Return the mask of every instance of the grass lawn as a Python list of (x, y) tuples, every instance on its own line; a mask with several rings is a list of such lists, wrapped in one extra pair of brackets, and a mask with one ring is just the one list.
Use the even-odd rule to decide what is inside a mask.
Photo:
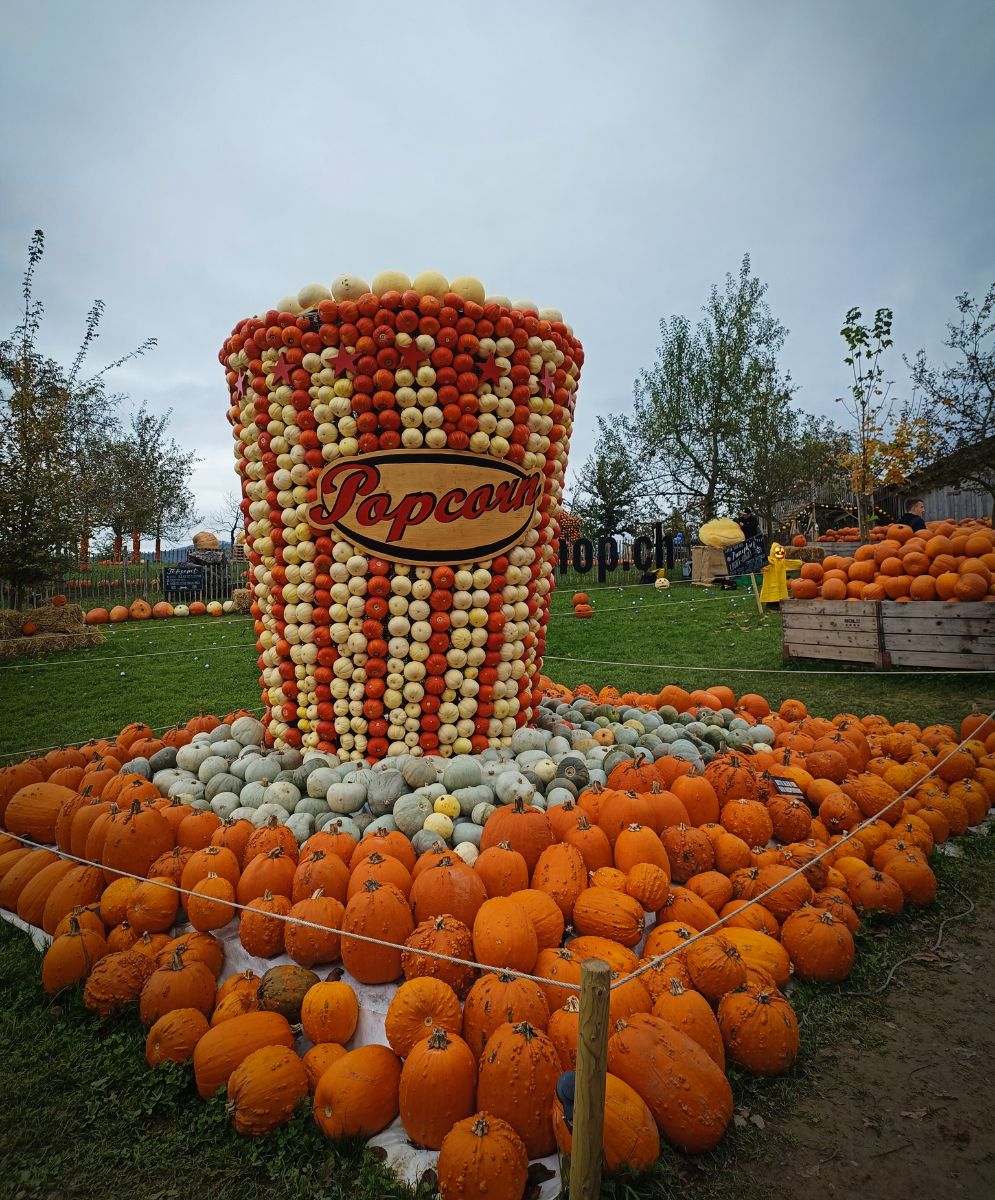
[[(588, 588), (596, 611), (593, 620), (574, 619), (569, 586), (555, 593), (550, 621), (545, 671), (554, 679), (574, 686), (584, 681), (596, 687), (612, 684), (622, 690), (657, 690), (669, 682), (689, 688), (723, 682), (739, 693), (757, 690), (776, 705), (789, 696), (799, 698), (814, 712), (828, 716), (840, 711), (875, 712), (921, 722), (957, 722), (977, 702), (980, 708), (995, 692), (991, 675), (875, 672), (833, 663), (783, 666), (780, 651), (780, 622), (777, 614), (760, 615), (748, 589), (731, 593), (676, 584), (667, 594), (639, 586)], [(158, 729), (200, 713), (259, 707), (252, 622), (235, 616), (125, 624), (107, 628), (107, 642), (88, 651), (70, 651), (38, 661), (4, 662), (0, 671), (0, 755), (115, 733), (130, 720), (142, 719)]]

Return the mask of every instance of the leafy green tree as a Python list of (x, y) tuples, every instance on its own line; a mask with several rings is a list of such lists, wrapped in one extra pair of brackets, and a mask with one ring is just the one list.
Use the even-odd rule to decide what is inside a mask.
[(105, 482), (101, 504), (102, 521), (114, 534), (114, 556), (117, 561), (123, 556), (124, 537), (131, 534), (136, 543), (142, 534), (155, 538), (158, 562), (162, 540), (180, 540), (198, 518), (189, 480), (197, 460), (195, 454), (183, 450), (167, 433), (171, 412), (151, 414), (144, 403), (131, 416), (129, 423), (120, 436), (106, 444), (100, 462), (100, 472)]
[(44, 253), (44, 234), (36, 229), (29, 244), (28, 263), (22, 282), (23, 312), (17, 327), (0, 344), (0, 576), (13, 586), (15, 604), (20, 604), (29, 590), (39, 588), (62, 573), (82, 549), (91, 528), (92, 507), (101, 489), (100, 475), (90, 468), (102, 440), (113, 428), (113, 410), (119, 398), (107, 392), (105, 378), (109, 371), (156, 345), (153, 338), (86, 379), (83, 375), (84, 362), (98, 335), (104, 305), (98, 299), (90, 309), (81, 345), (69, 370), (43, 354), (38, 345), (44, 309), (34, 294), (34, 275)]
[(571, 511), (581, 519), (585, 534), (594, 537), (633, 531), (645, 514), (648, 499), (642, 472), (630, 455), (624, 441), (619, 423), (599, 419), (600, 435), (592, 453), (579, 469), (571, 503)]
[(180, 540), (189, 533), (191, 525), (200, 519), (189, 483), (198, 459), (194, 453), (185, 450), (167, 433), (172, 414), (170, 410), (158, 416), (150, 413), (143, 403), (132, 419), (132, 438), (140, 471), (135, 490), (138, 510), (135, 527), (140, 532), (155, 539), (156, 562), (160, 560), (162, 540)]
[(750, 407), (747, 426), (749, 436), (744, 439), (736, 459), (736, 475), (731, 496), (732, 506), (737, 510), (747, 505), (754, 510), (767, 534), (772, 534), (776, 523), (776, 511), (781, 505), (806, 495), (813, 481), (823, 478), (842, 462), (848, 447), (846, 435), (829, 420), (805, 413), (791, 405), (788, 395), (766, 397)]
[(960, 320), (947, 323), (947, 337), (944, 344), (954, 355), (953, 361), (938, 368), (929, 363), (922, 349), (909, 364), (913, 382), (927, 402), (940, 433), (940, 449), (943, 459), (927, 476), (930, 482), (965, 484), (969, 489), (991, 496), (993, 519), (995, 515), (995, 286), (994, 282), (980, 303), (965, 293), (955, 298)]
[(744, 444), (750, 425), (772, 427), (777, 416), (766, 409), (779, 409), (791, 389), (790, 380), (779, 371), (777, 357), (788, 331), (772, 314), (765, 298), (766, 286), (752, 274), (749, 254), (743, 258), (737, 278), (727, 274), (723, 290), (714, 285), (697, 326), (679, 314), (661, 322), (661, 339), (656, 364), (636, 381), (633, 413), (624, 423), (624, 437), (649, 489), (683, 510), (697, 510), (703, 520), (712, 519), (740, 493)]

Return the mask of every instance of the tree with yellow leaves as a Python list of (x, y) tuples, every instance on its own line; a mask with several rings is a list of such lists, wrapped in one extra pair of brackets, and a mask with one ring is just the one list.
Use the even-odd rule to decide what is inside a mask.
[(926, 464), (938, 448), (939, 439), (915, 394), (898, 416), (894, 412), (895, 401), (891, 394), (893, 381), (885, 381), (881, 357), (893, 344), (891, 333), (893, 314), (890, 308), (877, 308), (871, 326), (863, 323), (860, 309), (853, 307), (847, 313), (841, 334), (849, 350), (844, 359), (852, 374), (849, 398), (838, 398), (854, 424), (851, 434), (851, 450), (842, 457), (856, 498), (861, 537), (866, 539), (875, 492), (883, 486), (904, 484), (912, 474)]

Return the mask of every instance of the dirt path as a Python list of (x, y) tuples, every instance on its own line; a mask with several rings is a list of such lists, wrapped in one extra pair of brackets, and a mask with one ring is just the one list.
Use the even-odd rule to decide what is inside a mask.
[(976, 899), (976, 912), (966, 920), (949, 924), (938, 954), (902, 966), (888, 993), (888, 1014), (866, 1024), (861, 1041), (851, 1040), (817, 1057), (817, 1074), (789, 1114), (769, 1127), (774, 1135), (770, 1158), (747, 1171), (757, 1182), (775, 1188), (781, 1196), (809, 1200), (859, 1196), (866, 1200), (891, 1200), (895, 1197), (936, 1200), (950, 1196), (977, 1198), (995, 1196), (995, 1125), (992, 1118), (995, 1078), (995, 898), (991, 891)]

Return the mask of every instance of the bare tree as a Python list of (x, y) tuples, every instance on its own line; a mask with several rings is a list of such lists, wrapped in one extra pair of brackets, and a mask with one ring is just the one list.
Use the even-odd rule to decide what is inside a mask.
[(980, 303), (965, 293), (956, 298), (960, 321), (948, 322), (945, 346), (955, 354), (954, 361), (939, 368), (932, 366), (921, 349), (909, 365), (914, 383), (928, 400), (941, 433), (944, 461), (931, 473), (936, 483), (965, 483), (969, 489), (991, 496), (993, 517), (995, 513), (995, 286), (994, 282)]
[(234, 548), (237, 533), (244, 523), (244, 517), (240, 505), (240, 498), (233, 492), (229, 491), (225, 495), (219, 505), (206, 518), (209, 529), (216, 534), (228, 536)]

